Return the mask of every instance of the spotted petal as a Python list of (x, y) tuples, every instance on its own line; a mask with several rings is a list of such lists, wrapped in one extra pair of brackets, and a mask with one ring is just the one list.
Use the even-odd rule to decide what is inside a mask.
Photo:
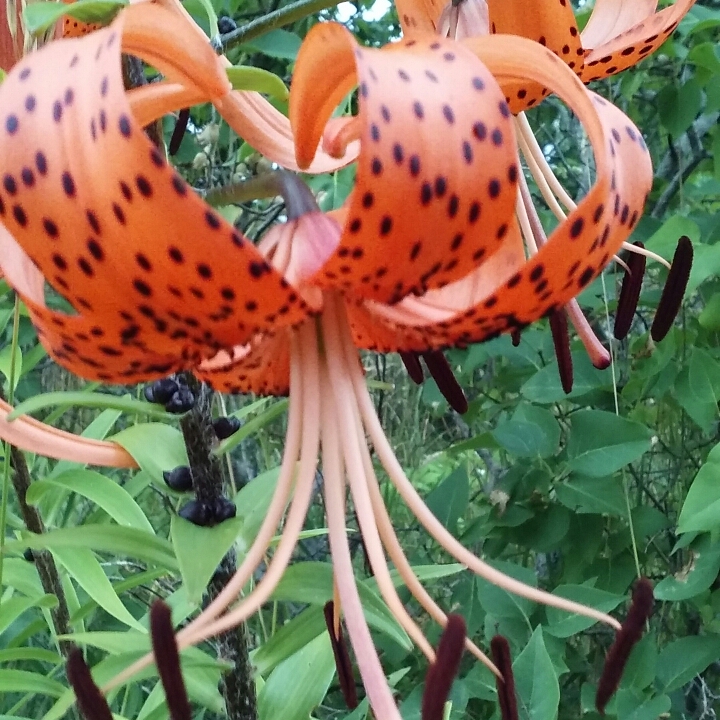
[(655, 13), (658, 4), (657, 0), (596, 0), (590, 18), (581, 33), (583, 45), (588, 48), (596, 48), (622, 34)]
[(431, 39), (403, 42), (382, 50), (359, 48), (350, 33), (338, 24), (324, 23), (311, 30), (298, 56), (291, 95), (290, 115), (298, 146), (298, 163), (308, 163), (333, 109), (350, 88), (359, 82), (361, 107), (354, 127), (361, 141), (356, 180), (339, 246), (311, 282), (322, 287), (351, 288), (364, 297), (388, 302), (447, 283), (471, 271), (481, 259), (491, 256), (500, 246), (514, 210), (518, 172), (512, 118), (501, 92), (489, 71), (466, 48), (452, 41)]
[[(511, 227), (501, 250), (472, 274), (453, 284), (427, 293), (422, 298), (408, 298), (391, 308), (369, 302), (364, 310), (373, 314), (372, 320), (382, 324), (384, 330), (373, 332), (373, 323), (357, 315), (354, 320), (361, 344), (382, 349), (415, 350), (481, 341), (499, 333), (517, 329), (566, 304), (595, 278), (631, 232), (641, 214), (652, 180), (652, 169), (647, 149), (638, 130), (619, 109), (583, 87), (579, 81), (552, 53), (529, 41), (492, 36), (467, 42), (499, 79), (523, 77), (548, 85), (569, 105), (584, 125), (595, 154), (596, 180), (589, 192), (574, 211), (556, 228), (538, 254), (526, 262), (519, 247), (517, 231)], [(395, 332), (396, 346), (389, 341), (389, 330)]]
[[(505, 33), (528, 38), (546, 46), (573, 69), (581, 67), (584, 53), (580, 40), (580, 36), (571, 3), (567, 0), (534, 0), (530, 9), (524, 0), (488, 0), (489, 15), (491, 32), (501, 34)], [(536, 104), (547, 95), (547, 89), (536, 83), (531, 83), (524, 79), (504, 85), (508, 101), (513, 112), (518, 112)]]
[[(589, 49), (585, 59), (585, 64), (580, 74), (584, 82), (600, 79), (620, 72), (634, 65), (657, 50), (674, 30), (693, 5), (696, 0), (679, 0), (671, 6), (649, 16), (613, 37), (607, 37), (598, 45), (589, 45), (595, 31), (591, 25), (588, 37), (583, 34), (583, 41)], [(639, 5), (646, 5), (638, 0), (631, 0)], [(603, 8), (596, 8), (593, 14), (600, 12)], [(622, 5), (633, 4), (627, 2)]]
[[(0, 164), (4, 173), (0, 190), (0, 214), (4, 225), (56, 292), (67, 298), (77, 315), (48, 311), (39, 295), (24, 295), (47, 350), (69, 369), (86, 377), (121, 381), (149, 379), (247, 341), (254, 333), (297, 322), (306, 317), (306, 306), (281, 275), (270, 268), (256, 249), (190, 190), (148, 140), (130, 110), (121, 79), (120, 34), (125, 13), (113, 25), (80, 39), (57, 42), (19, 63), (0, 88), (0, 104), (4, 114), (0, 136)], [(203, 73), (201, 61), (191, 73)], [(8, 259), (0, 255), (3, 271)]]

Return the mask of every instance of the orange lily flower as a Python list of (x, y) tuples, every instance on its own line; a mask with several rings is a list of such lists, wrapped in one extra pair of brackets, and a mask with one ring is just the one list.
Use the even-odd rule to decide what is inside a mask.
[[(678, 0), (671, 6), (656, 12), (657, 0), (596, 0), (590, 17), (583, 31), (579, 30), (571, 3), (566, 0), (534, 0), (531, 12), (524, 0), (461, 0), (450, 4), (439, 0), (395, 0), (404, 35), (409, 38), (440, 32), (446, 34), (449, 26), (460, 30), (462, 38), (469, 33), (482, 34), (485, 22), (492, 33), (519, 35), (543, 44), (564, 61), (586, 83), (613, 75), (630, 67), (651, 54), (661, 46), (694, 4), (695, 0)], [(505, 86), (508, 103), (515, 114), (540, 102), (549, 92), (539, 84), (524, 81)]]
[[(208, 44), (175, 41), (186, 36), (186, 21), (161, 6), (131, 5), (108, 27), (83, 38), (54, 43), (19, 64), (0, 88), (2, 185), (0, 189), (0, 269), (25, 302), (40, 339), (53, 358), (76, 374), (109, 382), (139, 382), (188, 368), (221, 391), (290, 394), (288, 430), (277, 490), (253, 545), (221, 596), (177, 636), (181, 649), (247, 620), (269, 597), (289, 562), (310, 503), (320, 448), (322, 452), (328, 526), (339, 603), (376, 718), (400, 720), (363, 615), (346, 535), (345, 496), (349, 487), (377, 585), (390, 610), (432, 663), (434, 651), (396, 593), (385, 559), (387, 553), (415, 598), (442, 625), (447, 619), (416, 578), (391, 525), (365, 437), (367, 433), (391, 482), (424, 527), (460, 563), (510, 592), (620, 627), (609, 615), (527, 586), (493, 569), (459, 543), (430, 512), (401, 468), (380, 426), (364, 378), (357, 349), (422, 352), (479, 341), (518, 329), (563, 306), (599, 274), (629, 234), (642, 210), (652, 179), (651, 161), (637, 129), (619, 109), (591, 92), (545, 47), (522, 38), (473, 38), (462, 43), (434, 38), (405, 41), (381, 50), (361, 48), (343, 27), (329, 22), (312, 28), (298, 57), (289, 106), (299, 167), (313, 167), (319, 144), (335, 157), (359, 140), (356, 184), (345, 209), (333, 216), (322, 215), (303, 192), (288, 198), (288, 223), (273, 228), (255, 247), (190, 190), (140, 129), (160, 114), (210, 98), (219, 110), (234, 112), (226, 80)], [(587, 195), (528, 260), (515, 213), (519, 181), (514, 125), (502, 86), (524, 78), (554, 89), (582, 121), (595, 154), (596, 180)], [(28, 450), (108, 465), (130, 464), (127, 455), (107, 442), (91, 446), (30, 421), (0, 422), (0, 433)], [(168, 80), (124, 93), (120, 65), (121, 48), (153, 63)], [(260, 584), (227, 613), (263, 558), (289, 503), (282, 536)], [(359, 115), (345, 123), (330, 119), (335, 107), (354, 86), (359, 86)], [(45, 281), (72, 305), (75, 315), (49, 310), (44, 300)], [(115, 679), (115, 685), (151, 659), (146, 658)], [(500, 673), (474, 644), (464, 646)]]

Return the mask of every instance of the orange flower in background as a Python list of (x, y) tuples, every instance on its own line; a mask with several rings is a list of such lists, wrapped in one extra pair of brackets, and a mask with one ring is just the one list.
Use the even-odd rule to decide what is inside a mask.
[[(629, 68), (659, 48), (691, 8), (696, 0), (678, 0), (672, 5), (657, 12), (657, 0), (596, 0), (590, 17), (584, 29), (579, 30), (571, 3), (567, 0), (534, 0), (530, 9), (524, 0), (462, 0), (448, 4), (439, 0), (395, 0), (404, 36), (411, 37), (448, 30), (448, 16), (454, 16), (454, 26), (460, 28), (462, 37), (473, 30), (481, 34), (483, 21), (488, 20), (490, 32), (523, 36), (540, 43), (554, 52), (586, 83), (608, 77)], [(505, 86), (507, 99), (514, 113), (532, 107), (547, 95), (548, 90), (539, 84), (524, 81)]]
[[(243, 622), (267, 601), (290, 560), (307, 512), (321, 452), (329, 535), (339, 603), (375, 717), (400, 718), (362, 612), (347, 538), (345, 504), (349, 488), (375, 578), (385, 602), (431, 663), (436, 654), (397, 595), (387, 566), (386, 553), (419, 603), (442, 625), (447, 619), (414, 574), (392, 526), (368, 448), (367, 434), (390, 481), (428, 532), (460, 563), (510, 592), (620, 627), (603, 613), (529, 587), (494, 570), (459, 543), (430, 512), (402, 470), (382, 430), (367, 389), (358, 349), (425, 352), (478, 341), (518, 329), (564, 306), (600, 273), (637, 223), (652, 181), (650, 159), (639, 132), (621, 111), (593, 93), (547, 48), (520, 37), (485, 37), (460, 42), (431, 38), (404, 41), (380, 50), (362, 48), (340, 24), (319, 24), (309, 33), (298, 56), (290, 100), (290, 114), (299, 168), (329, 165), (359, 140), (356, 183), (344, 209), (330, 216), (320, 213), (296, 181), (288, 181), (288, 223), (274, 227), (256, 247), (193, 193), (142, 132), (141, 127), (162, 114), (208, 99), (234, 119), (239, 111), (221, 62), (175, 10), (143, 3), (125, 9), (111, 26), (82, 38), (55, 43), (19, 64), (0, 88), (0, 164), (0, 270), (23, 299), (43, 345), (55, 360), (78, 375), (107, 382), (136, 383), (188, 368), (221, 391), (290, 394), (288, 429), (277, 490), (257, 537), (229, 586), (203, 613), (177, 635), (181, 649)], [(529, 259), (515, 212), (520, 177), (513, 117), (504, 98), (507, 86), (520, 80), (551, 87), (582, 121), (596, 158), (594, 186)], [(98, 464), (129, 465), (129, 457), (110, 443), (89, 444), (22, 418), (12, 424), (0, 419), (0, 435), (29, 450)], [(121, 49), (154, 64), (167, 80), (125, 93), (120, 66)], [(280, 541), (260, 583), (227, 612), (262, 561), (289, 505)], [(356, 85), (359, 89), (359, 115), (339, 122), (331, 116), (337, 105)], [(73, 307), (67, 314), (49, 309), (45, 303), (45, 282)], [(498, 672), (469, 640), (465, 646)], [(114, 680), (118, 683), (150, 657)], [(316, 161), (319, 144), (328, 152)]]

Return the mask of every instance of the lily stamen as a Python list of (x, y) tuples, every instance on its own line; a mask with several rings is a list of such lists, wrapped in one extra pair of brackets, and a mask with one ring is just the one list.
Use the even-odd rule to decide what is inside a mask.
[(516, 691), (509, 644), (505, 637), (497, 634), (491, 641), (490, 645), (493, 659), (502, 672), (502, 678), (496, 678), (496, 687), (502, 720), (518, 720), (518, 713)]
[(651, 614), (654, 600), (652, 584), (647, 578), (641, 577), (636, 582), (633, 589), (631, 604), (626, 618), (617, 634), (613, 644), (608, 652), (596, 695), (596, 707), (599, 712), (604, 715), (605, 707), (619, 685), (627, 661), (633, 648), (640, 639)]
[(343, 636), (342, 627), (336, 621), (339, 615), (336, 611), (336, 602), (330, 601), (324, 605), (324, 614), (334, 656), (340, 688), (347, 706), (351, 710), (355, 709), (359, 704), (352, 665), (348, 649)]
[(460, 615), (453, 614), (448, 616), (448, 620), (440, 639), (437, 650), (436, 660), (429, 666), (426, 676), (422, 702), (421, 720), (443, 720), (445, 706), (455, 679), (458, 673), (466, 634), (466, 625), (464, 620)]
[[(629, 256), (618, 299), (614, 327), (614, 337), (618, 340), (624, 339), (630, 331), (639, 300), (646, 264), (646, 256), (640, 253), (634, 253)], [(642, 243), (635, 243), (636, 247), (642, 247)]]

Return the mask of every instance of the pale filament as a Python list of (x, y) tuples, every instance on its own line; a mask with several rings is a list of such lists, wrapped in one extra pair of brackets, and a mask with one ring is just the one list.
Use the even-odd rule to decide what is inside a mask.
[[(176, 636), (181, 650), (230, 629), (251, 616), (270, 598), (290, 560), (309, 508), (321, 441), (327, 518), (334, 574), (334, 593), (338, 596), (354, 652), (375, 716), (390, 720), (401, 720), (363, 613), (347, 537), (345, 514), (345, 489), (347, 480), (380, 594), (398, 622), (432, 663), (435, 655), (423, 633), (399, 599), (384, 556), (386, 550), (403, 580), (424, 609), (442, 625), (447, 618), (425, 591), (401, 549), (385, 507), (364, 435), (368, 431), (380, 460), (393, 485), (428, 532), (452, 557), (486, 580), (507, 591), (556, 608), (598, 620), (618, 629), (619, 623), (605, 613), (528, 586), (492, 568), (457, 541), (432, 514), (405, 475), (382, 430), (367, 389), (357, 349), (352, 342), (351, 331), (341, 298), (327, 292), (319, 324), (311, 320), (291, 333), (291, 396), (288, 437), (276, 491), (258, 536), (231, 582), (210, 606)], [(266, 552), (292, 493), (292, 499), (278, 546), (260, 582), (236, 607), (226, 610), (239, 597)], [(150, 653), (112, 680), (106, 689), (115, 687), (153, 661)], [(467, 648), (498, 676), (500, 671), (468, 640)]]
[(379, 458), (392, 483), (420, 522), (435, 540), (458, 561), (480, 576), (504, 590), (528, 599), (603, 622), (616, 629), (620, 629), (620, 623), (605, 613), (532, 587), (503, 574), (478, 558), (451, 535), (430, 511), (405, 474), (396, 458), (382, 429), (367, 388), (361, 366), (356, 362), (350, 362), (350, 358), (357, 357), (357, 351), (352, 343), (349, 325), (344, 321), (341, 326), (348, 371), (355, 389), (355, 401), (360, 409), (365, 429), (369, 434)]
[[(556, 218), (561, 221), (565, 219), (567, 215), (558, 202), (562, 203), (568, 211), (574, 210), (577, 205), (568, 194), (554, 173), (546, 159), (524, 113), (519, 113), (515, 120), (517, 135), (521, 150), (530, 171), (543, 197)], [(636, 246), (628, 242), (624, 242), (622, 248), (628, 251), (643, 255), (663, 265), (669, 269), (671, 264), (659, 255), (651, 251)], [(627, 270), (627, 265), (614, 255), (614, 260)]]
[[(576, 299), (572, 299), (563, 308), (595, 367), (602, 368), (608, 367), (611, 361), (610, 354), (595, 334), (581, 309)], [(519, 179), (519, 191), (528, 221), (530, 234), (534, 239), (536, 248), (541, 247), (548, 241), (534, 205), (527, 182), (522, 173)]]

